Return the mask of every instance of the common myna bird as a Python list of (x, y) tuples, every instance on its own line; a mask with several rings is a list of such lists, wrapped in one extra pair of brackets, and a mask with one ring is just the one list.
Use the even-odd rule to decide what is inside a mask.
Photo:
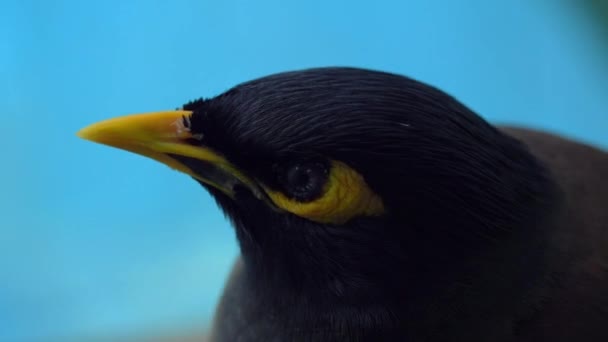
[(275, 74), (243, 83), (218, 96), (189, 102), (178, 110), (126, 116), (94, 124), (79, 132), (80, 137), (141, 154), (188, 174), (208, 190), (233, 224), (241, 251), (217, 309), (210, 338), (219, 341), (608, 341), (608, 155), (599, 149), (540, 131), (491, 125), (453, 97), (433, 87), (407, 77), (389, 73), (353, 68), (317, 68)]

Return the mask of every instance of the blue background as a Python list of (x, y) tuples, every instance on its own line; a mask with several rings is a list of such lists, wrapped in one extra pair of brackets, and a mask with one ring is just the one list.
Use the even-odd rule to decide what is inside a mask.
[(98, 120), (129, 113), (171, 109), (199, 96), (212, 96), (240, 82), (269, 73), (312, 66), (344, 65), (374, 68), (406, 74), (445, 89), (493, 122), (519, 123), (560, 133), (608, 148), (608, 67), (604, 33), (595, 14), (574, 1), (541, 1), (517, 0), (498, 2), (484, 0), (444, 1), (246, 1), (242, 0), (194, 1), (8, 1), (0, 3), (0, 148), (3, 156), (0, 171), (0, 341), (48, 341), (81, 340), (92, 337), (139, 336), (183, 330), (197, 332), (206, 327), (228, 270), (238, 252), (233, 232), (209, 196), (194, 181), (154, 161), (77, 139), (76, 130)]

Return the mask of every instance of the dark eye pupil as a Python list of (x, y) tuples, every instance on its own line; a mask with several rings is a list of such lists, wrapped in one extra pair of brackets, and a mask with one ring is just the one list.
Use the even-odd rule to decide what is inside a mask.
[(325, 165), (318, 163), (303, 163), (293, 165), (287, 168), (284, 180), (284, 185), (286, 193), (297, 200), (304, 201), (308, 201), (312, 200), (320, 195), (324, 187), (327, 177), (327, 171)]
[(288, 176), (288, 182), (291, 186), (299, 188), (307, 186), (310, 182), (311, 174), (313, 171), (309, 168), (303, 169), (297, 165), (289, 171)]

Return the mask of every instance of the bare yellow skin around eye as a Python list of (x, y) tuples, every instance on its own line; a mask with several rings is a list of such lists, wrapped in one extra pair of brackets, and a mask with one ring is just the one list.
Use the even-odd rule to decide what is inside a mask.
[(374, 216), (382, 215), (385, 211), (381, 198), (371, 190), (361, 175), (347, 165), (333, 160), (323, 194), (318, 199), (308, 202), (299, 202), (289, 198), (281, 192), (265, 189), (268, 195), (277, 206), (294, 214), (319, 223), (342, 224), (355, 217)]

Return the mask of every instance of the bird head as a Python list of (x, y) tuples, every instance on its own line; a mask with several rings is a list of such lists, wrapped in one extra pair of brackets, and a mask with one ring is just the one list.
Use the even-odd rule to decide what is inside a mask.
[(331, 296), (382, 295), (377, 290), (392, 286), (424, 286), (425, 275), (444, 273), (460, 260), (507, 236), (532, 215), (539, 192), (540, 166), (519, 142), (503, 134), (452, 97), (433, 87), (403, 76), (383, 72), (351, 68), (319, 68), (275, 74), (243, 83), (215, 97), (189, 102), (178, 110), (125, 116), (97, 123), (79, 131), (82, 138), (134, 152), (152, 158), (189, 175), (205, 187), (215, 198), (235, 227), (245, 263), (260, 282), (267, 284), (281, 284), (281, 288), (301, 289)]

